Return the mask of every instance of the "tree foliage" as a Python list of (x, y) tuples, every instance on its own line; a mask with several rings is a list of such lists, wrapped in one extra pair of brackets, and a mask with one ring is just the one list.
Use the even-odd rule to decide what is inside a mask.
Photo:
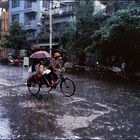
[(7, 37), (8, 42), (7, 46), (15, 49), (20, 49), (25, 48), (27, 42), (26, 39), (26, 32), (27, 31), (23, 30), (22, 25), (17, 21), (15, 21), (10, 25), (9, 34)]
[(115, 14), (118, 10), (127, 9), (133, 8), (137, 7), (140, 3), (140, 1), (138, 0), (110, 0), (107, 5), (107, 9), (111, 9), (111, 11)]
[(140, 36), (140, 12), (138, 9), (134, 9), (132, 10), (122, 10), (118, 11), (116, 15), (111, 17), (107, 24), (99, 30), (92, 36), (93, 42), (92, 47), (90, 48), (94, 49), (94, 47), (107, 47), (115, 53), (124, 53), (128, 55), (128, 54), (136, 51), (136, 49), (140, 49), (139, 46), (140, 42), (139, 38)]
[[(71, 50), (74, 53), (76, 53), (77, 59), (77, 60), (80, 59), (78, 63), (83, 63), (83, 60), (81, 59), (84, 59), (85, 53), (84, 49), (91, 44), (91, 40), (90, 37), (93, 33), (97, 27), (95, 27), (100, 25), (98, 24), (96, 24), (94, 20), (94, 1), (92, 0), (77, 0), (76, 11), (76, 21), (66, 26), (65, 30), (62, 35), (61, 38), (61, 42), (64, 47), (65, 45), (65, 49), (67, 50)], [(95, 19), (96, 21), (98, 20), (96, 19)]]
[(63, 45), (65, 49), (72, 49), (73, 43), (75, 36), (76, 31), (75, 30), (75, 22), (73, 22), (75, 21), (71, 22), (65, 25), (65, 30), (64, 30), (62, 35), (60, 39), (61, 44)]
[(139, 8), (137, 8), (139, 4), (139, 1), (135, 0), (132, 1), (128, 0), (122, 2), (121, 0), (112, 0), (108, 3), (106, 9), (111, 8), (109, 9), (113, 12), (111, 13), (103, 14), (102, 12), (99, 14), (94, 14), (93, 15), (94, 11), (93, 1), (89, 0), (88, 2), (85, 0), (80, 0), (77, 6), (76, 17), (76, 21), (74, 25), (73, 23), (74, 26), (69, 25), (65, 30), (61, 38), (64, 42), (61, 44), (65, 44), (66, 48), (72, 49), (75, 51), (73, 52), (79, 51), (82, 55), (88, 52), (92, 53), (95, 49), (97, 49), (101, 48), (105, 54), (103, 55), (109, 55), (114, 54), (126, 57), (128, 57), (131, 59), (136, 60), (138, 55), (135, 55), (140, 53), (140, 16), (140, 12)]

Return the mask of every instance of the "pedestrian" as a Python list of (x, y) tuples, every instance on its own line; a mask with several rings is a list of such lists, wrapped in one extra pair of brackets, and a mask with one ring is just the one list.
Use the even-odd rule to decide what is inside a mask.
[(121, 64), (121, 69), (122, 75), (125, 75), (126, 71), (126, 63), (124, 59), (122, 59)]

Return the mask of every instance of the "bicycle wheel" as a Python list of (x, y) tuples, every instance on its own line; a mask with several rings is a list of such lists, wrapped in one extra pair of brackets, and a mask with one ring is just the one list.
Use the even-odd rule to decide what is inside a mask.
[(49, 92), (53, 89), (52, 88), (49, 83), (49, 82), (44, 75), (42, 75), (41, 80), (41, 86), (44, 92)]
[(52, 87), (47, 84), (42, 84), (41, 86), (44, 92), (50, 92), (52, 89)]
[(40, 89), (40, 84), (39, 83), (35, 83), (33, 82), (29, 83), (27, 82), (28, 89), (31, 94), (35, 96), (36, 95), (39, 93)]
[(75, 85), (73, 81), (68, 78), (65, 78), (61, 81), (60, 86), (61, 90), (64, 95), (68, 97), (72, 96), (75, 92)]

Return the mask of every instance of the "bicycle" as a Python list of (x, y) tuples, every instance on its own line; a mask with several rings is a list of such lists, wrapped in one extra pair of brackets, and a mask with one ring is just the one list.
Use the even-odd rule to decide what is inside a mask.
[[(35, 82), (31, 81), (29, 86), (28, 81), (27, 79), (27, 84), (29, 92), (33, 95), (35, 96), (36, 95), (39, 93), (41, 88), (42, 88), (44, 92), (48, 92), (49, 93), (53, 88), (53, 86), (52, 86), (44, 75), (42, 75), (37, 82)], [(64, 77), (64, 72), (62, 71), (56, 83), (56, 86), (57, 88), (58, 84), (60, 84), (60, 88), (62, 93), (67, 97), (69, 97), (73, 95), (74, 95), (75, 91), (75, 86), (74, 82), (70, 79), (66, 77)]]

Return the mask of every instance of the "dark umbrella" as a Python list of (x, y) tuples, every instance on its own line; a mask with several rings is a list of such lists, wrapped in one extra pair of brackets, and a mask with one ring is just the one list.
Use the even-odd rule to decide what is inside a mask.
[(38, 58), (36, 59), (45, 58), (51, 58), (51, 54), (45, 51), (38, 51), (34, 53), (29, 57), (32, 58)]

